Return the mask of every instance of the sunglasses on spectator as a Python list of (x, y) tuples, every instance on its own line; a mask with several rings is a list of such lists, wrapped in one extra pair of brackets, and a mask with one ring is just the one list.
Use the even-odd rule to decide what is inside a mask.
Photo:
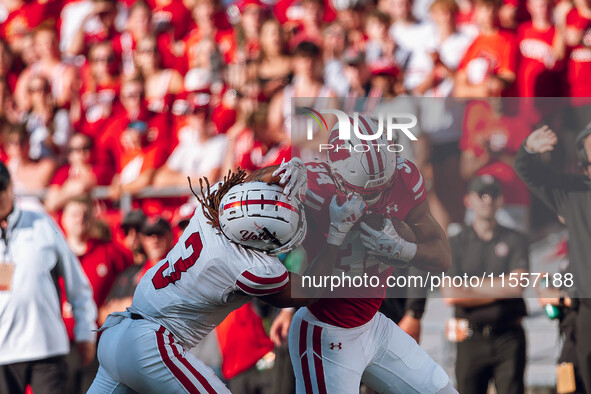
[(85, 146), (75, 147), (69, 147), (68, 149), (69, 153), (76, 152), (87, 152), (91, 151), (91, 146), (89, 145), (83, 145)]
[(93, 57), (91, 60), (92, 63), (111, 63), (115, 60), (114, 57), (115, 56), (104, 56), (106, 57), (96, 56), (98, 57)]

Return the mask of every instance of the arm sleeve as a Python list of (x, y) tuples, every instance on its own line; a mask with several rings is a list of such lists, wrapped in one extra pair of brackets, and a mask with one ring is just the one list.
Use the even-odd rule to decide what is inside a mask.
[(60, 271), (64, 279), (67, 300), (72, 306), (75, 323), (74, 334), (77, 342), (84, 341), (96, 342), (96, 333), (92, 331), (96, 329), (97, 309), (93, 299), (92, 289), (79, 261), (70, 249), (63, 235), (56, 225), (47, 219), (48, 227), (48, 231), (51, 231), (55, 244), (55, 250), (58, 256), (58, 263), (60, 266)]
[(252, 296), (263, 296), (273, 294), (281, 291), (288, 285), (289, 281), (288, 273), (285, 267), (279, 263), (271, 266), (262, 266), (252, 267), (242, 272), (235, 281), (236, 289)]
[(548, 165), (541, 162), (538, 154), (527, 152), (522, 144), (515, 159), (514, 168), (517, 174), (534, 194), (552, 209), (556, 213), (560, 213), (566, 197), (567, 191), (576, 186), (577, 182), (572, 175), (558, 173)]
[(513, 245), (509, 263), (508, 272), (515, 271), (513, 270), (521, 269), (525, 270), (529, 272), (529, 243), (527, 238), (523, 234), (518, 234), (516, 237), (515, 244)]

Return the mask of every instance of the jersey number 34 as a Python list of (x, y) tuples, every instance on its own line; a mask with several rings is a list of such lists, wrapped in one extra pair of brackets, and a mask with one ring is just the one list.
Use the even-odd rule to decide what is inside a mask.
[(193, 253), (188, 257), (184, 259), (180, 257), (173, 265), (173, 271), (168, 275), (164, 276), (164, 271), (169, 268), (169, 262), (164, 263), (155, 274), (152, 280), (155, 289), (161, 289), (172, 283), (174, 283), (181, 278), (181, 274), (186, 271), (195, 264), (199, 257), (203, 247), (202, 241), (199, 232), (197, 232), (190, 235), (185, 242), (185, 246), (187, 249), (192, 246), (193, 248)]

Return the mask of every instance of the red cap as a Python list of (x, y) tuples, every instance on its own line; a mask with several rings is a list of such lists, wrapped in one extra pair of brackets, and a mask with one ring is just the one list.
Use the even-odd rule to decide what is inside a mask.
[(250, 6), (255, 6), (261, 8), (265, 8), (265, 4), (264, 4), (259, 0), (239, 0), (235, 3), (241, 13), (244, 12), (245, 9)]
[(396, 64), (389, 60), (379, 60), (372, 62), (369, 66), (372, 75), (386, 75), (396, 77), (399, 75), (400, 71)]

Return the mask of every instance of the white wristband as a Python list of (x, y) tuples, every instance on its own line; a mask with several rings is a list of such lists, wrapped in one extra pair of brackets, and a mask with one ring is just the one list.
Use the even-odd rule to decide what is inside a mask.
[(338, 246), (342, 245), (347, 234), (339, 231), (331, 225), (331, 226), (328, 233), (327, 239), (327, 243), (333, 245)]
[(408, 263), (416, 256), (417, 250), (417, 244), (410, 242), (402, 240), (401, 245), (401, 247), (399, 251), (399, 256), (396, 258), (398, 259)]

